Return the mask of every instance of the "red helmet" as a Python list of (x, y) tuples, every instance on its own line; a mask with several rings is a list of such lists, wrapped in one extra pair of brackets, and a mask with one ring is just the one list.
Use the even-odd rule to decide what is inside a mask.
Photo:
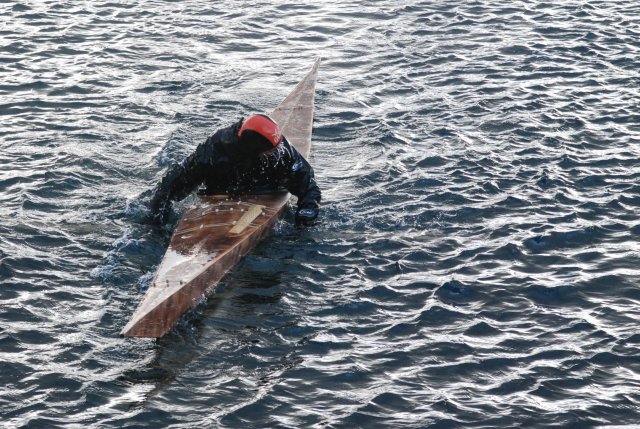
[(260, 140), (266, 150), (270, 149), (278, 145), (283, 140), (282, 132), (277, 123), (267, 116), (262, 114), (255, 114), (248, 117), (244, 122), (238, 132), (238, 137), (242, 140)]

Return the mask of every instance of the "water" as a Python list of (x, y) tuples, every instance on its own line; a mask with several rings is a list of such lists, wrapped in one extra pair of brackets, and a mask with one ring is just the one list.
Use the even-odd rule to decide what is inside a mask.
[[(288, 2), (63, 2), (54, 0), (0, 3), (0, 363), (0, 414), (3, 427), (174, 427), (274, 427), (543, 428), (636, 427), (640, 418), (640, 245), (640, 126), (639, 101), (640, 6), (633, 1), (543, 2), (454, 1)], [(305, 73), (318, 55), (323, 57), (318, 86), (312, 161), (324, 196), (322, 222), (314, 228), (295, 229), (292, 207), (272, 235), (219, 284), (214, 295), (160, 341), (117, 337), (149, 283), (167, 245), (177, 212), (166, 229), (144, 225), (144, 202), (165, 169), (182, 158), (213, 131), (255, 111), (270, 111)]]

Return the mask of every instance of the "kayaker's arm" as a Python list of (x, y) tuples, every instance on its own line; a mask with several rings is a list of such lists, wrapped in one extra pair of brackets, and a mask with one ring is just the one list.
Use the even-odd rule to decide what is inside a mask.
[(169, 213), (172, 201), (178, 201), (184, 198), (188, 195), (199, 185), (203, 182), (205, 169), (209, 165), (211, 142), (213, 136), (197, 147), (196, 151), (186, 158), (182, 163), (175, 166), (168, 171), (157, 186), (149, 204), (151, 215), (154, 221), (164, 222)]
[(288, 178), (286, 187), (292, 194), (298, 197), (298, 208), (296, 214), (296, 222), (301, 223), (306, 225), (313, 224), (319, 214), (319, 210), (321, 198), (321, 192), (314, 178), (314, 173), (313, 169), (305, 159), (295, 148), (291, 147), (292, 161), (288, 174)]

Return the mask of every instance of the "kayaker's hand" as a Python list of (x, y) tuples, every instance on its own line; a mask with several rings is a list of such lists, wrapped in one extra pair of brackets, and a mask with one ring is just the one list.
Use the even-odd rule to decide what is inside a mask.
[(310, 226), (314, 224), (317, 218), (319, 213), (319, 209), (317, 206), (313, 206), (309, 205), (310, 206), (305, 206), (299, 207), (296, 213), (296, 224), (301, 225)]

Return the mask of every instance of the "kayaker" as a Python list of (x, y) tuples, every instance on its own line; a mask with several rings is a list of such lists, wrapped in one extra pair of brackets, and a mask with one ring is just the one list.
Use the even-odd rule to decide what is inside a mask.
[(171, 202), (183, 199), (202, 184), (206, 185), (202, 192), (208, 194), (216, 194), (225, 193), (234, 199), (243, 195), (276, 191), (284, 188), (297, 197), (296, 224), (312, 225), (319, 214), (321, 193), (314, 179), (313, 169), (300, 153), (291, 145), (283, 135), (279, 126), (268, 116), (260, 114), (253, 114), (245, 120), (241, 120), (229, 127), (219, 130), (197, 147), (195, 151), (180, 164), (170, 169), (157, 186), (149, 204), (151, 217), (156, 222), (161, 223), (165, 221), (170, 211)]

